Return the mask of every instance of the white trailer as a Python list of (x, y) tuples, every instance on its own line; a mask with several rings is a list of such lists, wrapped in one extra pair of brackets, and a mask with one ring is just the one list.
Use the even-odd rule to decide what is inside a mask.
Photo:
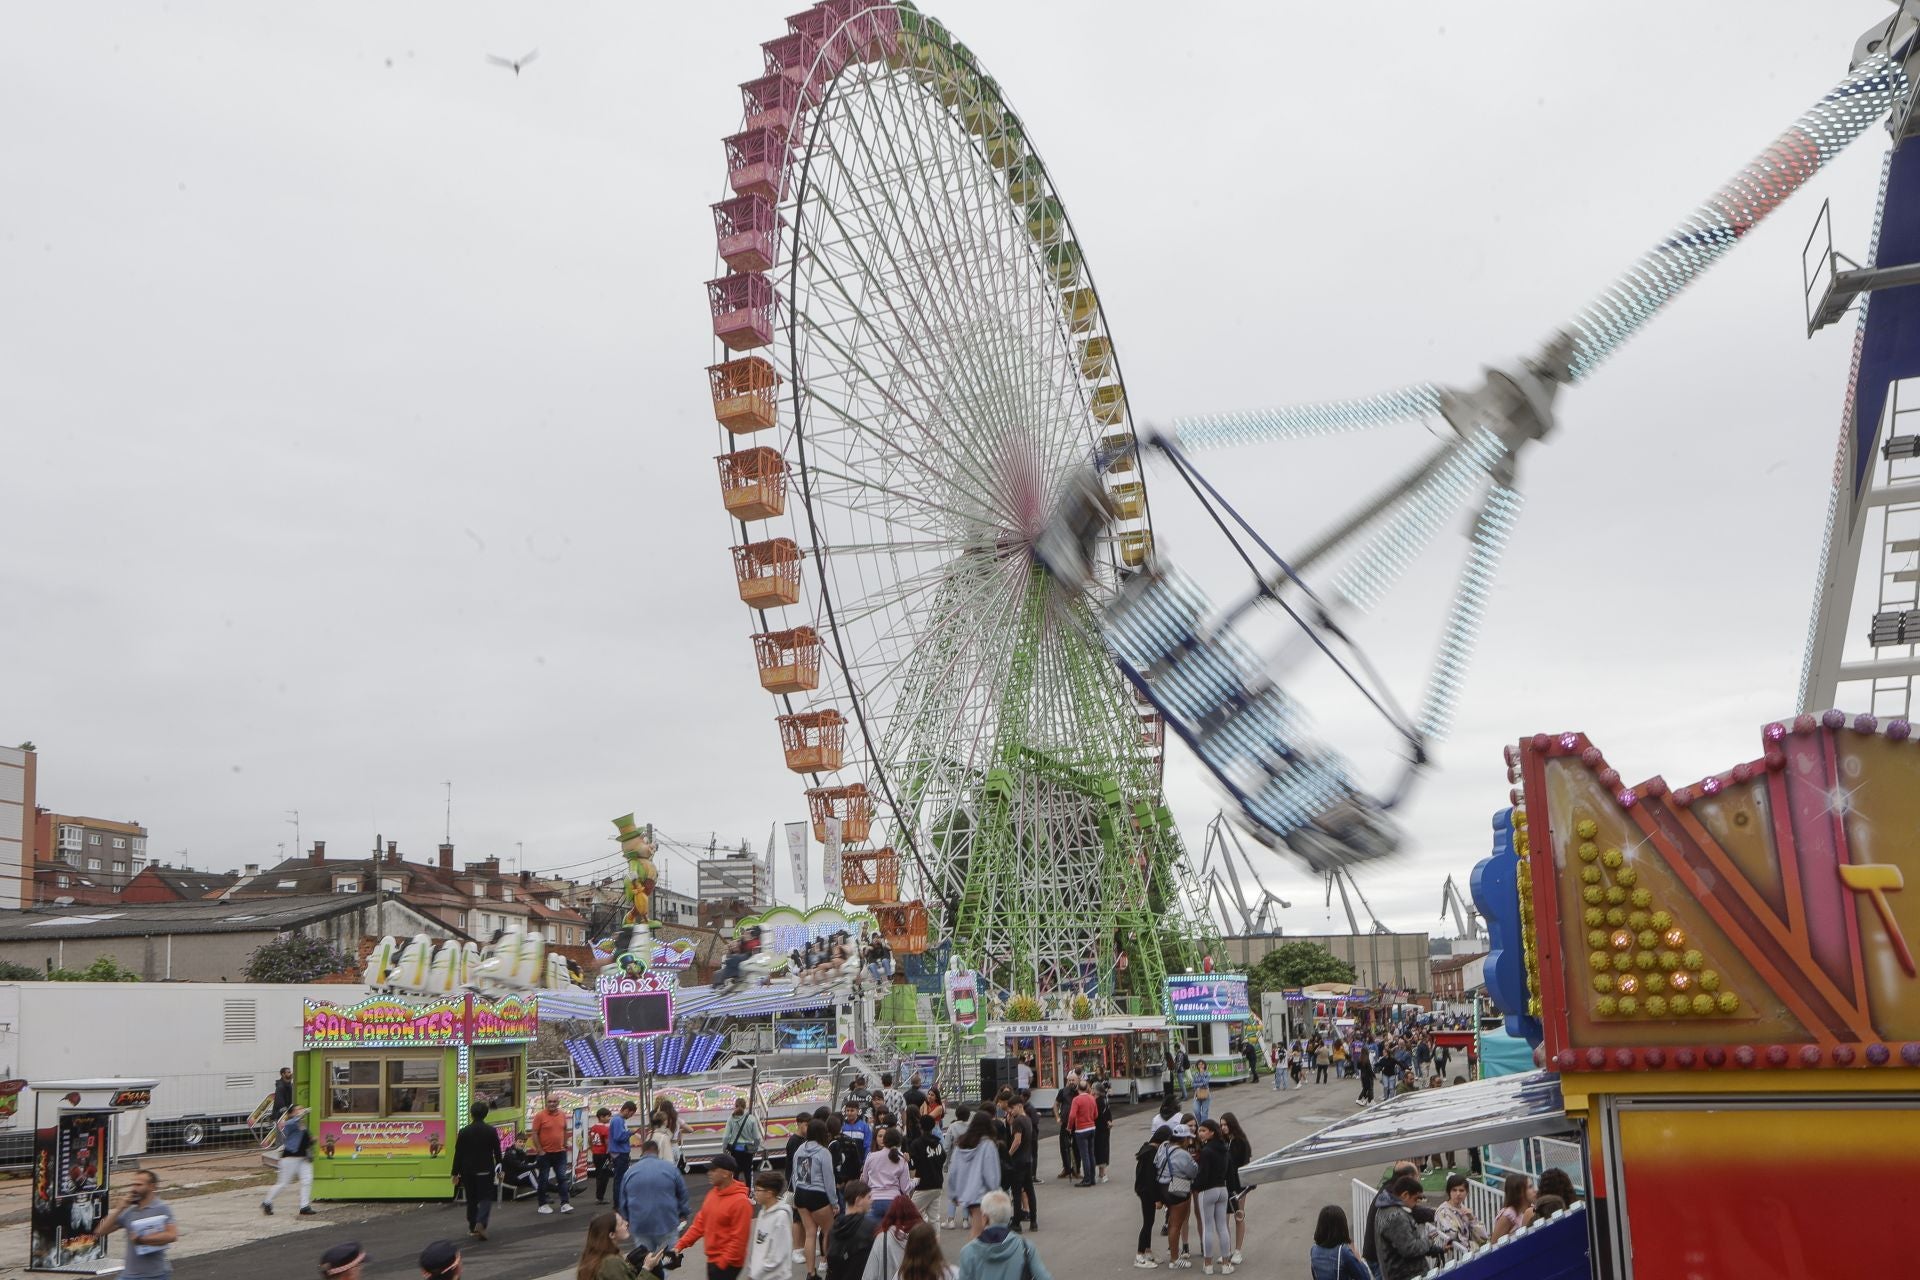
[[(298, 985), (234, 983), (148, 983), (0, 982), (0, 1079), (49, 1080), (127, 1076), (157, 1079), (150, 1110), (125, 1114), (117, 1146), (122, 1155), (141, 1155), (152, 1149), (192, 1147), (248, 1128), (248, 1117), (271, 1092), (281, 1066), (291, 1066), (301, 1043), (302, 999), (313, 989)], [(0, 1164), (30, 1160), (34, 1107), (31, 1087), (22, 1091), (14, 1115), (0, 1118)], [(330, 1000), (349, 1004), (366, 996), (365, 987), (330, 985), (323, 989)]]

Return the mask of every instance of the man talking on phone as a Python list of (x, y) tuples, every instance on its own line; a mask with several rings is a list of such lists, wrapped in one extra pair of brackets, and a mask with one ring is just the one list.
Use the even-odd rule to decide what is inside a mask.
[(165, 1280), (172, 1275), (167, 1248), (180, 1237), (174, 1212), (158, 1195), (156, 1174), (137, 1168), (130, 1175), (130, 1189), (120, 1205), (95, 1229), (102, 1237), (119, 1228), (129, 1235), (126, 1262), (121, 1274), (129, 1280)]

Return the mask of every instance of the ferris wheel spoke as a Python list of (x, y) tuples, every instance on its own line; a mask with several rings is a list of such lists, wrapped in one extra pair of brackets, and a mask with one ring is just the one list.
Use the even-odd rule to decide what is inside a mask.
[[(934, 305), (915, 305), (914, 312), (928, 317), (938, 312), (951, 330), (958, 324), (964, 332), (968, 315), (976, 315), (996, 305), (1004, 306), (1006, 301), (980, 290), (978, 274), (970, 277), (960, 269), (961, 256), (953, 253), (924, 254), (926, 260), (946, 271), (943, 279), (927, 281), (970, 293), (972, 302), (956, 313), (941, 290), (921, 290), (915, 298), (928, 297)], [(902, 238), (918, 236), (922, 242), (936, 242), (943, 232), (958, 243), (970, 242), (952, 226), (935, 231), (920, 217), (909, 227), (896, 195), (910, 176), (923, 176), (928, 163), (924, 156), (917, 168), (900, 155), (895, 130), (883, 128), (875, 131), (889, 149), (888, 167), (892, 180), (873, 184)], [(1021, 255), (1032, 254), (1023, 229), (1001, 216), (998, 229), (1003, 241), (1018, 236), (1017, 250)], [(933, 209), (958, 214), (956, 202), (934, 202)], [(1011, 278), (1032, 288), (1037, 276), (1031, 272)], [(979, 190), (976, 184), (957, 183), (957, 189), (962, 193)], [(866, 149), (868, 134), (856, 131), (855, 140)], [(1034, 307), (1028, 305), (1028, 332), (1033, 332)], [(976, 164), (980, 159), (969, 152), (962, 159)], [(1007, 272), (989, 278), (1004, 282), (1010, 278)], [(992, 422), (994, 416), (981, 414), (975, 421)], [(926, 210), (925, 201), (916, 207), (916, 216)], [(1014, 421), (1009, 415), (999, 415), (1003, 423)], [(980, 391), (978, 378), (971, 387), (976, 394)], [(1047, 295), (1048, 306), (1052, 306), (1052, 295)], [(875, 159), (868, 147), (867, 159)], [(1007, 437), (1000, 435), (999, 443), (1004, 444)]]

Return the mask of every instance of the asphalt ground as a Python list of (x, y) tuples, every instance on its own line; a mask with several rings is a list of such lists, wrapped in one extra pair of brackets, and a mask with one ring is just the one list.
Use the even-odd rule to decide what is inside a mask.
[[(446, 1237), (463, 1245), (463, 1275), (470, 1280), (542, 1280), (570, 1276), (595, 1207), (589, 1183), (573, 1214), (536, 1215), (532, 1198), (496, 1204), (487, 1242), (468, 1239), (463, 1205), (450, 1202), (357, 1205), (335, 1202), (319, 1204), (320, 1218), (293, 1220), (291, 1197), (283, 1197), (278, 1217), (257, 1217), (259, 1239), (177, 1260), (174, 1269), (181, 1280), (238, 1280), (315, 1274), (320, 1253), (341, 1240), (358, 1240), (367, 1253), (366, 1280), (407, 1280), (418, 1275), (418, 1253), (429, 1241)], [(1051, 1120), (1043, 1120), (1037, 1186), (1041, 1229), (1028, 1236), (1056, 1280), (1073, 1280), (1131, 1272), (1139, 1212), (1132, 1190), (1132, 1155), (1147, 1137), (1152, 1102), (1116, 1108), (1109, 1183), (1080, 1189), (1058, 1178), (1057, 1130)], [(1351, 1179), (1343, 1173), (1260, 1186), (1248, 1198), (1246, 1264), (1262, 1275), (1304, 1274), (1313, 1227), (1322, 1204), (1348, 1205)], [(1213, 1113), (1233, 1112), (1247, 1130), (1259, 1155), (1280, 1147), (1354, 1111), (1355, 1086), (1342, 1080), (1279, 1093), (1265, 1076), (1258, 1082), (1213, 1089)], [(940, 1235), (950, 1262), (957, 1262), (966, 1233), (948, 1230)], [(704, 1258), (696, 1245), (679, 1274), (693, 1280), (704, 1275)], [(179, 1205), (183, 1232), (191, 1239), (195, 1224), (194, 1200)], [(706, 1191), (706, 1176), (697, 1172), (688, 1179), (696, 1207)], [(1165, 1268), (1165, 1242), (1156, 1235), (1155, 1247)], [(1356, 1174), (1372, 1180), (1379, 1171), (1365, 1168)], [(294, 1220), (303, 1230), (284, 1235)]]

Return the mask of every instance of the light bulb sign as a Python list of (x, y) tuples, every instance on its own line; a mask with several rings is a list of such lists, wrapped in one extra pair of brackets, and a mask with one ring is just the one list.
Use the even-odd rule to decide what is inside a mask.
[(1166, 978), (1166, 1011), (1173, 1021), (1181, 1023), (1197, 1023), (1246, 1020), (1251, 1016), (1245, 974), (1182, 974)]

